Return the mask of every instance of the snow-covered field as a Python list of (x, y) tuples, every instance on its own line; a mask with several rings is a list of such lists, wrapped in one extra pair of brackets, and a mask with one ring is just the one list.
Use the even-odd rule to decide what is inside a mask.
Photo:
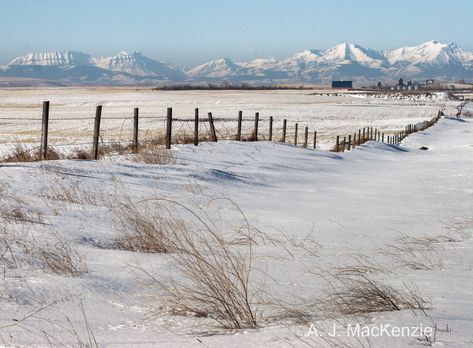
[[(268, 132), (268, 118), (274, 116), (275, 139), (281, 138), (282, 120), (288, 118), (287, 141), (293, 141), (294, 122), (299, 122), (299, 133), (302, 141), (304, 127), (308, 126), (311, 133), (318, 130), (318, 140), (323, 149), (334, 143), (335, 136), (351, 134), (360, 128), (370, 126), (387, 133), (402, 130), (405, 125), (429, 119), (436, 115), (439, 109), (444, 107), (448, 109), (456, 104), (442, 98), (398, 99), (386, 99), (369, 97), (365, 95), (343, 94), (339, 96), (324, 96), (312, 91), (182, 91), (178, 92), (123, 89), (78, 89), (8, 89), (0, 90), (0, 144), (18, 141), (38, 142), (41, 130), (41, 103), (45, 100), (51, 101), (50, 122), (50, 144), (55, 145), (91, 143), (95, 105), (103, 104), (101, 132), (104, 141), (130, 141), (132, 137), (132, 122), (133, 108), (140, 107), (140, 140), (151, 140), (164, 130), (166, 109), (172, 106), (174, 118), (188, 119), (194, 117), (194, 109), (199, 107), (201, 117), (207, 117), (207, 112), (212, 112), (217, 121), (216, 126), (219, 135), (232, 135), (236, 134), (238, 110), (242, 110), (246, 119), (253, 119), (255, 112), (260, 112), (260, 135), (265, 136)], [(174, 126), (175, 132), (193, 132), (193, 124), (176, 122)], [(244, 133), (250, 134), (254, 123), (247, 120), (244, 124)], [(219, 122), (218, 118), (234, 119), (234, 122)], [(207, 124), (203, 122), (201, 132), (208, 133)]]
[[(3, 227), (38, 244), (59, 239), (72, 245), (82, 257), (82, 273), (74, 277), (56, 274), (27, 261), (36, 252), (23, 253), (16, 259), (7, 253), (20, 247), (4, 248), (3, 276), (0, 280), (0, 334), (5, 346), (78, 345), (93, 333), (99, 345), (107, 347), (213, 347), (310, 346), (389, 347), (424, 346), (471, 347), (473, 343), (473, 136), (472, 118), (458, 119), (445, 118), (427, 131), (411, 135), (399, 146), (369, 142), (353, 151), (338, 154), (267, 142), (249, 143), (224, 142), (203, 144), (198, 147), (182, 145), (174, 146), (175, 164), (162, 166), (140, 164), (123, 157), (99, 161), (59, 161), (0, 164), (0, 207)], [(232, 225), (242, 225), (242, 211), (250, 225), (260, 230), (252, 236), (252, 262), (251, 293), (272, 301), (256, 304), (262, 317), (259, 329), (225, 330), (210, 319), (187, 315), (175, 315), (145, 272), (165, 282), (171, 277), (184, 281), (172, 262), (172, 254), (167, 255), (119, 250), (112, 244), (119, 234), (120, 202), (145, 205), (158, 199), (177, 202), (210, 219), (218, 230), (223, 227), (227, 236)], [(104, 103), (106, 113), (117, 115), (130, 112), (134, 106), (140, 106), (145, 114), (162, 114), (167, 106), (173, 106), (177, 115), (189, 113), (195, 106), (223, 117), (242, 109), (249, 114), (254, 111), (308, 123), (330, 135), (367, 124), (391, 129), (432, 117), (441, 105), (389, 104), (376, 100), (313, 97), (303, 92), (232, 93), (186, 92), (153, 92), (39, 91), (3, 91), (1, 114), (33, 115), (44, 98), (59, 104), (52, 117), (61, 110), (72, 117), (91, 114), (95, 104)], [(356, 289), (347, 288), (347, 276), (374, 281), (391, 286), (402, 299), (413, 299), (423, 308), (346, 315), (338, 311), (348, 302), (363, 312), (367, 308)], [(393, 337), (376, 330), (387, 324), (389, 334), (393, 327), (430, 327), (436, 333), (426, 338), (418, 330), (402, 337)], [(372, 329), (370, 337), (350, 337), (344, 325), (357, 325)], [(242, 239), (230, 244), (239, 250), (247, 250), (249, 242)], [(2, 127), (1, 137), (13, 132)], [(75, 126), (67, 123), (62, 126), (73, 131)], [(183, 219), (190, 219), (189, 214), (181, 212)]]

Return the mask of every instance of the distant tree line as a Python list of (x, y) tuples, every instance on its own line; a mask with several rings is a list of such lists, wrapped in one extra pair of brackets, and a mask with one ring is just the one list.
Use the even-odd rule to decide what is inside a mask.
[(295, 90), (312, 89), (315, 87), (301, 86), (296, 86), (274, 85), (249, 85), (244, 83), (242, 84), (209, 84), (203, 85), (183, 84), (167, 85), (154, 87), (153, 90), (175, 91), (186, 90)]

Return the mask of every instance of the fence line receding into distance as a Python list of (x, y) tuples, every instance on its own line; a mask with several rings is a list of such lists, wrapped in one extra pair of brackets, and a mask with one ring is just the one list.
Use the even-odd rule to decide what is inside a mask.
[[(210, 111), (205, 118), (200, 116), (199, 109), (195, 109), (194, 118), (177, 118), (173, 116), (173, 109), (168, 107), (166, 116), (140, 116), (139, 108), (134, 108), (132, 116), (126, 117), (102, 117), (102, 105), (96, 106), (95, 118), (50, 118), (50, 101), (44, 101), (41, 120), (41, 139), (40, 144), (32, 149), (40, 148), (41, 159), (48, 159), (48, 149), (51, 145), (48, 138), (50, 130), (50, 123), (56, 121), (93, 120), (93, 126), (92, 143), (71, 143), (59, 146), (92, 145), (92, 158), (98, 159), (100, 146), (118, 144), (129, 143), (133, 151), (138, 152), (141, 143), (152, 142), (163, 145), (169, 150), (173, 144), (193, 144), (197, 147), (200, 142), (216, 142), (220, 140), (251, 141), (265, 140), (286, 143), (289, 135), (293, 136), (292, 144), (296, 146), (301, 143), (304, 148), (317, 148), (318, 131), (310, 132), (306, 125), (303, 129), (303, 139), (300, 143), (299, 123), (295, 122), (293, 126), (293, 132), (290, 134), (287, 119), (276, 121), (272, 115), (267, 119), (261, 118), (259, 112), (255, 113), (254, 118), (243, 118), (243, 112), (239, 111), (236, 118), (214, 118)], [(429, 120), (405, 126), (402, 130), (386, 134), (374, 127), (364, 127), (350, 134), (336, 137), (334, 146), (331, 151), (342, 152), (354, 149), (367, 141), (375, 141), (397, 145), (410, 134), (424, 130), (435, 124), (444, 113), (439, 110), (436, 116)], [(130, 140), (122, 141), (120, 136), (120, 141), (113, 141), (105, 142), (100, 132), (102, 120), (128, 120), (132, 120), (132, 134)], [(159, 134), (152, 139), (140, 140), (139, 119), (153, 119), (165, 122), (165, 134)], [(23, 119), (5, 118), (0, 117), (0, 121), (13, 121), (7, 124), (15, 124), (19, 120), (33, 121), (38, 119), (34, 118)], [(250, 122), (254, 125), (246, 128), (250, 132), (244, 132), (243, 124)], [(225, 125), (231, 123), (236, 127), (236, 132), (230, 130)], [(188, 131), (183, 130), (184, 125), (188, 126)], [(220, 127), (216, 127), (216, 122), (220, 123)], [(281, 123), (280, 128), (274, 126)]]

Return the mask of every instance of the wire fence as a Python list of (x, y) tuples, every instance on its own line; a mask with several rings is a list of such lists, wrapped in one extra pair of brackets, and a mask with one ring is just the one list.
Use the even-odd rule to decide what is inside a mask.
[[(147, 144), (163, 145), (169, 150), (173, 144), (192, 144), (197, 145), (202, 142), (214, 142), (223, 140), (244, 141), (276, 141), (316, 149), (320, 140), (324, 135), (309, 127), (309, 122), (294, 122), (288, 123), (287, 119), (261, 118), (257, 112), (253, 118), (243, 116), (243, 111), (238, 112), (238, 117), (213, 117), (212, 112), (202, 117), (199, 112), (196, 108), (194, 116), (184, 115), (173, 116), (172, 108), (168, 108), (167, 115), (140, 115), (138, 107), (134, 109), (134, 113), (116, 116), (102, 116), (102, 106), (97, 107), (95, 114), (82, 117), (50, 117), (49, 102), (44, 102), (42, 113), (35, 117), (30, 116), (19, 118), (6, 115), (0, 117), (0, 128), (8, 127), (15, 135), (15, 139), (0, 139), (2, 146), (18, 147), (21, 143), (21, 151), (17, 149), (16, 155), (20, 156), (27, 152), (38, 152), (38, 158), (48, 158), (48, 150), (53, 147), (65, 149), (71, 148), (92, 149), (93, 158), (97, 158), (101, 147), (118, 148), (127, 147), (136, 152), (140, 146)], [(437, 115), (430, 120), (413, 125), (408, 125), (403, 129), (394, 132), (384, 133), (374, 127), (365, 127), (345, 136), (337, 136), (332, 151), (345, 151), (353, 149), (369, 140), (381, 141), (391, 144), (399, 144), (408, 134), (429, 128), (444, 114), (440, 110)], [(302, 116), (299, 119), (311, 119)], [(7, 155), (7, 161), (13, 159)]]

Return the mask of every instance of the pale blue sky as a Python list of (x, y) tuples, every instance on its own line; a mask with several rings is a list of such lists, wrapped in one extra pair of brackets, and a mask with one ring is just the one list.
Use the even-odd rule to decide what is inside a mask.
[(97, 56), (112, 55), (122, 50), (130, 51), (139, 50), (149, 56), (189, 67), (219, 57), (227, 57), (235, 61), (271, 56), (282, 58), (307, 48), (327, 48), (341, 42), (357, 43), (363, 46), (382, 50), (407, 45), (416, 45), (432, 39), (445, 42), (455, 42), (467, 50), (473, 51), (473, 42), (471, 21), (473, 10), (473, 0), (352, 0), (194, 0), (0, 0), (0, 64), (6, 63), (15, 57), (33, 51), (68, 50), (83, 51)]

